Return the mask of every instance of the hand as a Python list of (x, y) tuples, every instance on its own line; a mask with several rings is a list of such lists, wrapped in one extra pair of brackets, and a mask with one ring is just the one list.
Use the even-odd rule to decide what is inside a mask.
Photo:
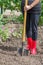
[(32, 8), (30, 7), (32, 6), (28, 5), (24, 7), (24, 11), (30, 10)]

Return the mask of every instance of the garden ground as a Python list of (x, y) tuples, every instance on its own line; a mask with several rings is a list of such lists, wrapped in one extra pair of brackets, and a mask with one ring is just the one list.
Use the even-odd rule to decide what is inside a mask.
[(12, 35), (12, 34), (15, 30), (17, 32), (19, 30), (20, 26), (23, 26), (21, 24), (17, 24), (9, 23), (5, 25), (4, 28), (5, 30), (6, 26), (9, 30), (10, 38), (5, 41), (2, 42), (0, 39), (0, 65), (43, 65), (43, 26), (38, 27), (38, 35), (37, 48), (37, 55), (34, 56), (29, 54), (28, 56), (23, 56), (21, 57), (18, 53), (19, 44), (21, 46), (22, 39), (21, 38), (17, 38), (13, 36)]

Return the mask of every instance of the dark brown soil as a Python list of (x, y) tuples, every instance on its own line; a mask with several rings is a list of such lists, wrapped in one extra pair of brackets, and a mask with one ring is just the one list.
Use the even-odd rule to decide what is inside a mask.
[[(43, 65), (43, 26), (39, 27), (38, 28), (38, 35), (37, 48), (37, 55), (33, 55), (35, 56), (29, 54), (28, 56), (23, 56), (21, 57), (18, 53), (18, 49), (20, 45), (21, 47), (22, 39), (19, 38), (19, 39), (12, 36), (8, 39), (7, 40), (6, 42), (0, 42), (0, 65)], [(21, 25), (17, 24), (18, 25), (14, 24), (6, 24), (8, 25), (5, 27), (9, 27), (10, 26), (9, 30), (12, 29), (14, 30), (14, 28), (16, 29), (17, 28), (20, 29), (18, 27)], [(12, 26), (10, 25), (14, 25)], [(14, 26), (17, 25), (16, 26), (16, 27)]]

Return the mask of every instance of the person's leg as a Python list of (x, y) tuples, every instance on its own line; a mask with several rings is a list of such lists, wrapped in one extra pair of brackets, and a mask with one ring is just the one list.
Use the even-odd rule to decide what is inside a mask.
[(31, 16), (33, 16), (32, 19), (32, 48), (31, 52), (32, 54), (36, 54), (36, 50), (37, 38), (37, 33), (38, 33), (37, 29), (39, 18), (39, 14), (35, 14), (35, 13)]
[(27, 40), (27, 49), (30, 50), (31, 49), (32, 41), (32, 23), (31, 19), (31, 15), (30, 12), (27, 16), (26, 28), (26, 32)]
[(26, 47), (24, 51), (25, 54), (28, 55), (28, 51), (31, 50), (32, 42), (32, 26), (31, 15), (30, 13), (27, 13), (27, 17), (26, 26), (26, 30), (27, 42)]

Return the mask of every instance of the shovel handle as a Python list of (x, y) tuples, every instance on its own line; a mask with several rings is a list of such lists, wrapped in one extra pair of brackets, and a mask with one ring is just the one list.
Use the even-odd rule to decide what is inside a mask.
[[(23, 32), (22, 41), (25, 42), (25, 38), (26, 32), (26, 23), (27, 11), (25, 9), (24, 14), (24, 21), (23, 28)], [(28, 3), (28, 0), (25, 0), (25, 7)]]

